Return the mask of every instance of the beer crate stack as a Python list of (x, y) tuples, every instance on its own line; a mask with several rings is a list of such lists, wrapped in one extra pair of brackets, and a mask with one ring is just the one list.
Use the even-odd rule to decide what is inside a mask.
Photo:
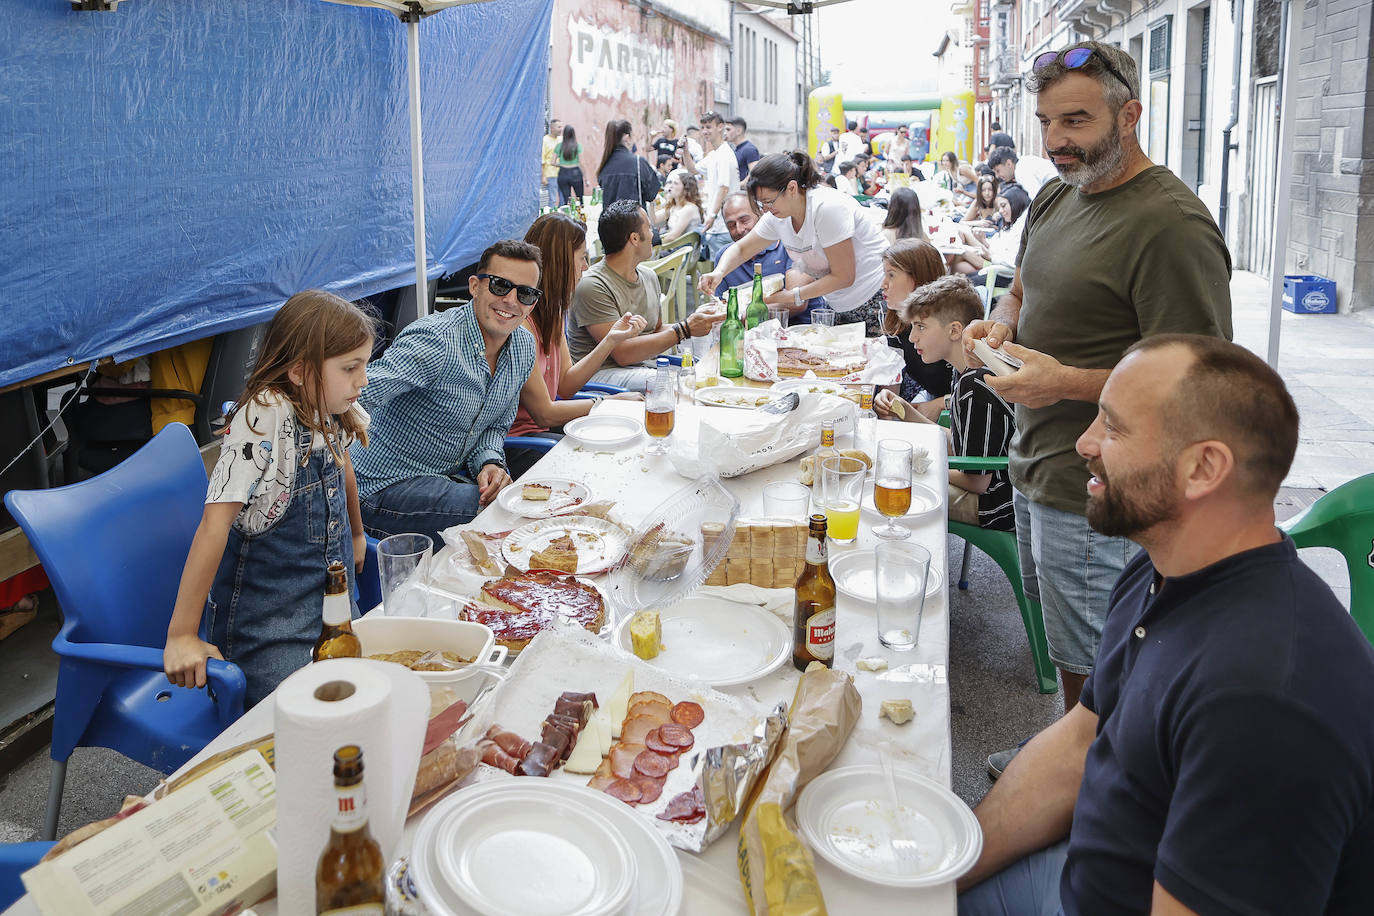
[[(807, 525), (777, 520), (760, 519), (740, 522), (737, 526), (724, 558), (706, 580), (705, 585), (749, 584), (766, 588), (792, 588), (805, 565)], [(704, 550), (709, 552), (722, 535), (723, 525), (705, 524), (701, 529)]]

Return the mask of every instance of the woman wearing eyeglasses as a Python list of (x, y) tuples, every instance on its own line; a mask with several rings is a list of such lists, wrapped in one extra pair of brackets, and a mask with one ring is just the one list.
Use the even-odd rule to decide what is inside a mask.
[[(561, 438), (561, 426), (572, 420), (588, 414), (601, 398), (572, 398), (602, 365), (617, 344), (639, 334), (646, 326), (643, 318), (630, 312), (622, 316), (591, 352), (576, 363), (572, 363), (564, 333), (564, 323), (574, 290), (587, 265), (585, 225), (564, 214), (555, 212), (537, 217), (526, 234), (525, 241), (539, 248), (542, 258), (541, 297), (523, 323), (534, 336), (536, 348), (534, 367), (521, 390), (516, 418), (510, 429), (510, 435)], [(543, 453), (523, 448), (506, 448), (507, 465), (513, 479), (520, 477)], [(625, 393), (614, 397), (640, 400), (638, 393)]]
[(724, 276), (780, 239), (794, 266), (788, 273), (784, 289), (765, 298), (768, 305), (787, 306), (794, 314), (802, 312), (807, 300), (824, 295), (839, 323), (865, 322), (867, 338), (881, 336), (883, 300), (881, 289), (883, 272), (881, 256), (887, 245), (878, 227), (852, 197), (823, 184), (812, 159), (802, 151), (766, 156), (756, 164), (748, 179), (748, 192), (764, 212), (754, 228), (727, 251), (713, 271), (701, 278), (700, 289), (710, 295)]

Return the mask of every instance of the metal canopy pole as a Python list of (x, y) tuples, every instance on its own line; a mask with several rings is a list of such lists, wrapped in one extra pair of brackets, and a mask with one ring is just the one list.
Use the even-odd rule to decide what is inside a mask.
[(1286, 41), (1282, 49), (1284, 57), (1280, 74), (1280, 124), (1278, 150), (1276, 199), (1270, 272), (1271, 294), (1266, 362), (1277, 371), (1279, 358), (1285, 268), (1291, 215), (1292, 154), (1295, 125), (1295, 100), (1298, 33), (1302, 26), (1302, 5), (1284, 0), (1286, 32)]
[(416, 317), (423, 317), (429, 313), (427, 289), (427, 263), (425, 226), (420, 84), (419, 39), (419, 13), (412, 12), (406, 16), (408, 45), (408, 69), (411, 145), (412, 198), (414, 229)]

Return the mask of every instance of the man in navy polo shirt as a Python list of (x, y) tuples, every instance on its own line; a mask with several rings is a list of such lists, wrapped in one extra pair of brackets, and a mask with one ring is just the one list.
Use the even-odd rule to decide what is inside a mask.
[(1255, 355), (1222, 339), (1189, 335), (1157, 335), (1133, 345), (1104, 384), (1095, 421), (1076, 443), (1090, 470), (1088, 521), (1101, 533), (1131, 538), (1146, 548), (1129, 562), (1113, 591), (1101, 644), (1078, 705), (1026, 745), (976, 810), (985, 840), (980, 860), (961, 881), (960, 914), (1261, 913), (1365, 914), (1374, 911), (1374, 650), (1325, 584), (1298, 559), (1293, 543), (1274, 527), (1273, 500), (1296, 451), (1299, 415), (1280, 378)]
[[(730, 288), (744, 284), (752, 284), (755, 263), (761, 263), (763, 275), (780, 274), (785, 276), (791, 268), (791, 260), (781, 242), (776, 242), (750, 260), (746, 261), (726, 275), (718, 287), (718, 293), (724, 295)], [(732, 245), (725, 247), (716, 259), (717, 263), (731, 247), (753, 229), (758, 218), (749, 195), (742, 191), (736, 191), (726, 197), (722, 210), (726, 228), (732, 240)], [(804, 302), (800, 308), (792, 309), (791, 322), (799, 322), (815, 308), (823, 307), (825, 303), (823, 296)], [(748, 305), (746, 296), (741, 299), (741, 311)]]

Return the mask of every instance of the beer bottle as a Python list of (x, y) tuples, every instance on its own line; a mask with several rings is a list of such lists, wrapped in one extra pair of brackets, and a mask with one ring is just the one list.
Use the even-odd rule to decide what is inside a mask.
[(753, 328), (768, 320), (768, 309), (764, 299), (762, 264), (757, 261), (754, 266), (754, 274), (751, 300), (746, 313), (746, 328)]
[(327, 581), (322, 610), (322, 628), (312, 653), (312, 661), (334, 658), (361, 657), (361, 645), (351, 626), (351, 606), (348, 583), (345, 567), (340, 561), (328, 566)]
[(357, 745), (347, 745), (335, 751), (333, 768), (337, 806), (329, 838), (319, 860), (316, 879), (316, 912), (322, 916), (333, 914), (355, 916), (383, 916), (385, 904), (384, 871), (385, 865), (379, 844), (372, 836), (368, 824), (365, 787), (363, 781), (363, 753)]
[(826, 537), (826, 515), (817, 513), (810, 517), (805, 566), (795, 586), (793, 664), (799, 670), (804, 670), (813, 661), (819, 661), (828, 667), (833, 667), (835, 624), (835, 585), (828, 569)]
[(873, 409), (874, 396), (871, 387), (866, 386), (860, 395), (860, 410), (856, 419), (854, 438), (854, 447), (865, 452), (872, 459), (876, 458), (877, 450), (877, 437), (878, 423), (877, 416)]
[(742, 357), (742, 343), (744, 328), (739, 316), (737, 290), (731, 287), (728, 295), (727, 316), (721, 326), (720, 332), (719, 373), (722, 377), (737, 378), (743, 376)]
[(840, 456), (839, 452), (834, 445), (834, 422), (826, 419), (822, 422), (821, 437), (821, 444), (814, 453), (814, 479), (817, 486), (820, 482), (822, 469), (822, 463), (825, 459)]

